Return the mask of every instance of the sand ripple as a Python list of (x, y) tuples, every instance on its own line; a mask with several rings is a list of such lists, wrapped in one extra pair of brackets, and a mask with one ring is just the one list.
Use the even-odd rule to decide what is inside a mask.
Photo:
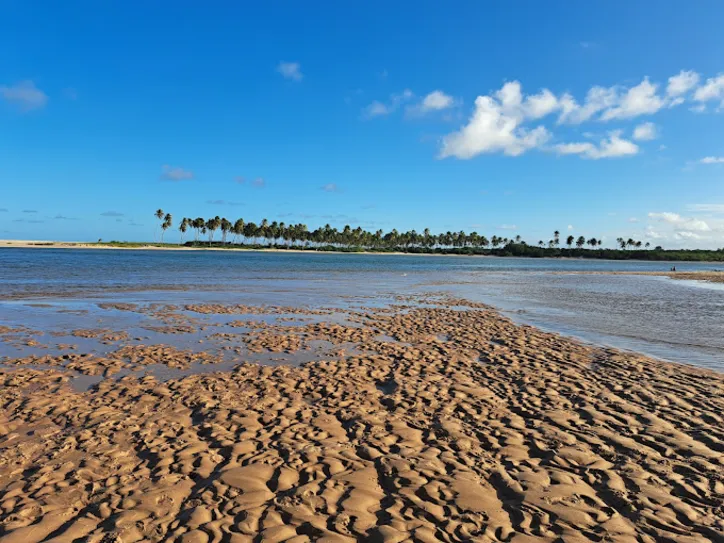
[[(73, 392), (63, 372), (23, 369), (0, 373), (0, 542), (102, 542), (165, 541), (199, 542), (408, 541), (573, 541), (688, 542), (721, 541), (724, 530), (724, 377), (720, 374), (585, 345), (514, 323), (479, 306), (424, 308), (366, 314), (362, 329), (317, 324), (309, 328), (318, 339), (359, 342), (360, 354), (292, 367), (243, 364), (235, 371), (160, 382), (151, 377), (105, 380), (88, 393)], [(288, 341), (268, 333), (262, 336), (265, 347)], [(166, 351), (157, 349), (143, 355), (164, 358)]]

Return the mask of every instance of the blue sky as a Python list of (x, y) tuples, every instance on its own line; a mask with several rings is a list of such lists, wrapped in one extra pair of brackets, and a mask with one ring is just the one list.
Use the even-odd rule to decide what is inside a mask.
[(724, 39), (721, 32), (724, 4), (714, 0), (691, 3), (652, 2), (318, 2), (241, 3), (74, 1), (61, 2), (8, 0), (0, 6), (0, 239), (153, 239), (156, 211), (159, 206), (176, 216), (219, 216), (304, 222), (311, 228), (324, 224), (441, 231), (461, 230), (548, 241), (553, 230), (606, 238), (630, 237), (666, 246), (724, 247)]

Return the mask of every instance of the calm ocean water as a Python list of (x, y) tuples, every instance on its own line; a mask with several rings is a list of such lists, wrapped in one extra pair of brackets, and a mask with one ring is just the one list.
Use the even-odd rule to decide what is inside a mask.
[[(580, 271), (666, 271), (674, 264), (663, 262), (618, 262), (614, 261), (381, 255), (229, 252), (215, 251), (163, 251), (28, 249), (0, 249), (0, 325), (38, 326), (36, 312), (24, 310), (42, 302), (78, 307), (100, 301), (184, 303), (191, 301), (212, 301), (230, 303), (266, 303), (312, 307), (386, 304), (395, 296), (443, 291), (496, 306), (514, 319), (596, 343), (643, 352), (661, 358), (724, 371), (724, 285), (673, 280), (663, 277), (565, 274)], [(679, 271), (722, 269), (722, 264), (674, 263)]]

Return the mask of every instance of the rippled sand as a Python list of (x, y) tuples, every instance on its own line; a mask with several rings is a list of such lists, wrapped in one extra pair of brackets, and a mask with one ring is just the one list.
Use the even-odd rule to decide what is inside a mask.
[[(724, 525), (724, 375), (589, 346), (511, 322), (485, 306), (450, 300), (434, 307), (401, 306), (391, 309), (356, 313), (349, 325), (316, 323), (301, 329), (279, 325), (262, 327), (246, 339), (251, 349), (299, 351), (318, 339), (340, 346), (338, 355), (298, 367), (242, 364), (232, 372), (198, 375), (162, 382), (154, 377), (107, 379), (86, 393), (74, 391), (63, 368), (36, 371), (16, 361), (17, 369), (0, 371), (0, 542), (70, 541), (111, 542), (156, 541), (208, 542), (401, 541), (631, 541), (721, 541)], [(90, 372), (97, 362), (186, 364), (189, 354), (165, 346), (126, 346), (122, 355), (84, 358), (81, 367)], [(342, 350), (353, 341), (357, 355)], [(207, 311), (235, 312), (220, 305)]]

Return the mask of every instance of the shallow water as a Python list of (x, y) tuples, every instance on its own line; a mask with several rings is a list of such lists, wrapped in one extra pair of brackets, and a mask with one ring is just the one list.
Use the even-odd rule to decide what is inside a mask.
[[(395, 303), (397, 297), (442, 291), (498, 307), (516, 320), (597, 343), (643, 352), (652, 356), (724, 371), (724, 289), (722, 285), (652, 276), (590, 275), (559, 273), (583, 271), (666, 271), (674, 264), (665, 262), (496, 258), (441, 256), (236, 252), (39, 249), (0, 249), (0, 326), (23, 326), (35, 330), (106, 328), (145, 338), (143, 342), (169, 343), (180, 348), (198, 348), (198, 338), (184, 334), (160, 334), (144, 328), (144, 315), (120, 311), (98, 311), (98, 302), (160, 303), (165, 304), (209, 303), (292, 306), (313, 309), (332, 307), (340, 308), (379, 307)], [(237, 315), (193, 315), (210, 325), (262, 317)], [(716, 270), (724, 267), (720, 264), (677, 262), (678, 271)], [(51, 337), (55, 343), (81, 343), (81, 338)], [(11, 356), (7, 344), (0, 356)], [(45, 344), (47, 335), (37, 339)]]

